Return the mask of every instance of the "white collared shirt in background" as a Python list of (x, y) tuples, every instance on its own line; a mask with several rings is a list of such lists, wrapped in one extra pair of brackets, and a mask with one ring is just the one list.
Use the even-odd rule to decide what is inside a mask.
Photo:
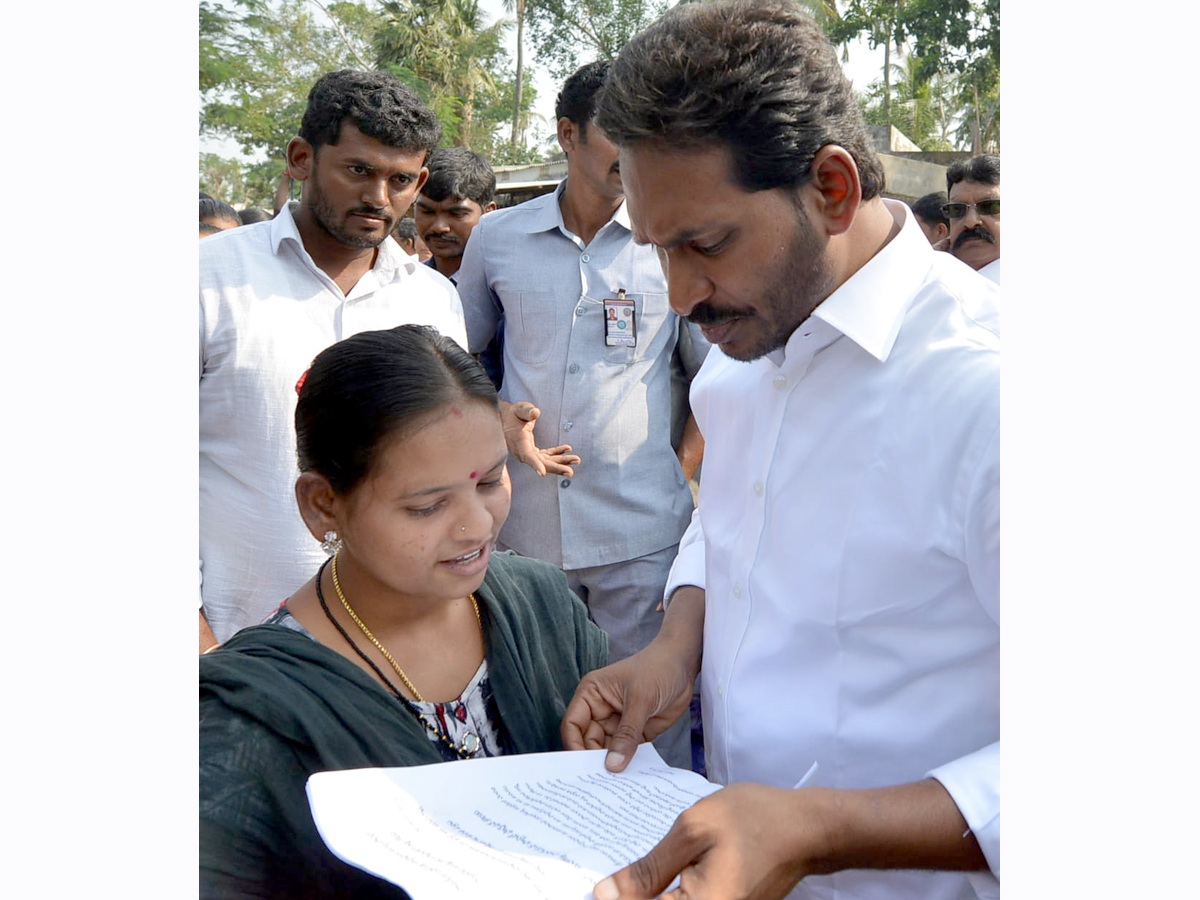
[(384, 329), (407, 323), (431, 325), (466, 348), (466, 334), (460, 301), (451, 283), (401, 250), (390, 237), (380, 245), (374, 264), (346, 296), (304, 249), (290, 210), (285, 207), (275, 219), (210, 236), (200, 243), (199, 286), (199, 446), (201, 606), (217, 640), (223, 642), (240, 628), (258, 623), (314, 574), (325, 555), (300, 518), (294, 494), (297, 469), (294, 415), (297, 399), (296, 384), (318, 353), (335, 342), (362, 331)]
[[(683, 541), (666, 591), (690, 583), (706, 588), (702, 694), (708, 777), (722, 784), (747, 781), (791, 788), (815, 759), (820, 764), (813, 785), (837, 788), (886, 786), (919, 780), (931, 773), (948, 788), (980, 842), (994, 873), (999, 874), (999, 289), (945, 253), (935, 253), (903, 205), (886, 203), (904, 227), (888, 245), (819, 306), (777, 353), (746, 364), (713, 350), (693, 384), (690, 402), (706, 441), (698, 510)], [(803, 880), (793, 897), (952, 898), (991, 893), (999, 884), (991, 875), (857, 870)]]

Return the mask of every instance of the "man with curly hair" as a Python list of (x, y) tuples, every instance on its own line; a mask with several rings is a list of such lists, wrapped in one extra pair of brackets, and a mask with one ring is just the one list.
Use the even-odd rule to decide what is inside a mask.
[(201, 586), (199, 623), (201, 652), (269, 614), (320, 562), (323, 554), (306, 530), (295, 505), (294, 415), (297, 383), (315, 356), (328, 345), (356, 333), (410, 323), (429, 325), (467, 346), (461, 304), (450, 282), (408, 256), (387, 236), (412, 203), (427, 175), (425, 160), (442, 135), (436, 117), (420, 99), (391, 75), (344, 70), (323, 75), (311, 89), (299, 133), (287, 147), (288, 172), (303, 188), (297, 208), (285, 206), (274, 219), (231, 230), (201, 242), (199, 269), (200, 552)]

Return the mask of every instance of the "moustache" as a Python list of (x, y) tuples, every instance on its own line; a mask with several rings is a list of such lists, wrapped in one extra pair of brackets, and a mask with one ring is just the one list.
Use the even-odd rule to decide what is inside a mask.
[(350, 210), (348, 214), (371, 216), (382, 219), (390, 224), (394, 221), (384, 208), (373, 208), (361, 207)]
[(686, 318), (691, 322), (699, 326), (712, 326), (722, 324), (733, 319), (749, 317), (754, 314), (753, 310), (720, 309), (707, 302), (701, 302), (695, 306)]
[(952, 249), (958, 249), (967, 239), (978, 238), (994, 244), (996, 239), (985, 227), (978, 225), (962, 232), (956, 239), (953, 245)]

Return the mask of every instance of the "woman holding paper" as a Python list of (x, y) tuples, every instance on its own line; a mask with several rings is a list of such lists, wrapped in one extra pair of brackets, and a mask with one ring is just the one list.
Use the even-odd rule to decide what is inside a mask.
[(606, 663), (607, 642), (557, 568), (491, 548), (509, 510), (508, 456), (493, 385), (481, 367), (453, 341), (419, 325), (387, 331), (360, 333), (323, 351), (297, 386), (296, 426), (300, 475), (295, 488), (300, 515), (331, 558), (262, 625), (244, 630), (200, 660), (200, 896), (404, 896), (402, 891), (338, 860), (323, 845), (308, 810), (304, 783), (314, 771), (412, 764), (561, 749), (559, 721), (581, 675)]

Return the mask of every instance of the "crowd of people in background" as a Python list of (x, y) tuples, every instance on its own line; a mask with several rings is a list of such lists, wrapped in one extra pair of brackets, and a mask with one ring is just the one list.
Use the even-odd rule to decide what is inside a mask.
[(690, 897), (999, 897), (999, 157), (983, 154), (948, 167), (945, 188), (907, 204), (886, 197), (884, 173), (832, 44), (790, 0), (720, 0), (678, 6), (629, 42), (615, 61), (585, 64), (561, 85), (554, 115), (569, 174), (551, 193), (499, 210), (491, 164), (467, 148), (442, 148), (438, 119), (416, 94), (386, 73), (340, 70), (314, 83), (270, 212), (200, 196), (199, 343), (200, 896), (405, 896), (325, 849), (304, 800), (307, 776), (328, 769), (410, 765), (559, 749), (607, 749), (606, 767), (620, 773), (640, 741), (652, 741), (664, 761), (729, 786), (692, 806), (648, 857), (596, 884), (596, 900), (658, 896), (678, 874)]

